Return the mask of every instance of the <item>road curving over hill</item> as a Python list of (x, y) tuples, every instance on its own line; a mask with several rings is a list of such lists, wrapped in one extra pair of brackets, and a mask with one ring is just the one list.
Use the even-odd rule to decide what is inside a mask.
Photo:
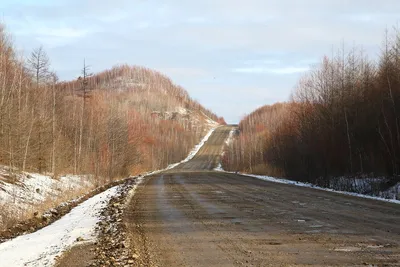
[(232, 127), (224, 126), (216, 129), (209, 139), (192, 160), (182, 164), (171, 170), (149, 177), (140, 185), (125, 212), (124, 221), (128, 229), (132, 252), (139, 256), (134, 264), (138, 266), (363, 266), (367, 265), (388, 266), (400, 266), (400, 206), (396, 204), (361, 198), (296, 186), (268, 182), (240, 175), (213, 171), (217, 163), (224, 143)]

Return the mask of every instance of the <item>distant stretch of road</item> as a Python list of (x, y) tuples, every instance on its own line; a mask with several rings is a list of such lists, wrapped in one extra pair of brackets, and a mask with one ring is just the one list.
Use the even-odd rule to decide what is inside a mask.
[(400, 266), (400, 205), (289, 185), (268, 182), (240, 175), (218, 172), (211, 170), (216, 166), (223, 145), (232, 127), (224, 126), (217, 129), (198, 153), (192, 160), (166, 172), (149, 177), (138, 188), (125, 214), (124, 220), (129, 230), (132, 250), (140, 256), (136, 264), (140, 266), (365, 266), (371, 265), (384, 266)]

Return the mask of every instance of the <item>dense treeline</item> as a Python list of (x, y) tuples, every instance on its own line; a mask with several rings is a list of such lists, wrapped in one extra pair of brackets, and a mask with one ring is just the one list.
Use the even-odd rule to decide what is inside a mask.
[(90, 69), (84, 65), (79, 79), (71, 82), (58, 82), (56, 74), (50, 70), (50, 62), (43, 48), (35, 49), (27, 60), (18, 57), (9, 36), (0, 25), (0, 164), (8, 165), (15, 169), (56, 174), (69, 173), (89, 173), (106, 179), (124, 176), (130, 174), (163, 167), (170, 163), (181, 160), (201, 137), (208, 126), (206, 123), (207, 117), (223, 122), (223, 120), (191, 99), (185, 90), (175, 85), (160, 73), (139, 67), (120, 66), (96, 75), (90, 74)]
[(361, 50), (353, 49), (349, 52), (339, 51), (333, 58), (324, 57), (321, 64), (315, 67), (301, 79), (292, 95), (292, 101), (277, 110), (278, 106), (265, 107), (246, 117), (240, 124), (241, 136), (234, 141), (233, 146), (226, 153), (225, 160), (226, 168), (235, 169), (235, 158), (240, 158), (240, 170), (254, 172), (256, 165), (263, 164), (263, 173), (271, 175), (277, 174), (303, 181), (327, 185), (330, 177), (345, 176), (352, 177), (366, 175), (391, 177), (394, 183), (399, 181), (400, 162), (400, 33), (396, 29), (391, 36), (386, 36), (380, 58), (377, 63), (371, 61)]
[(264, 155), (266, 147), (266, 142), (282, 121), (288, 109), (289, 104), (285, 103), (278, 103), (271, 106), (264, 106), (256, 110), (242, 119), (239, 125), (240, 133), (239, 135), (234, 135), (234, 140), (226, 148), (223, 159), (223, 164), (225, 168), (236, 171), (243, 171), (252, 173), (263, 174), (267, 172), (271, 175), (279, 176), (282, 173), (273, 173), (274, 167), (264, 160)]

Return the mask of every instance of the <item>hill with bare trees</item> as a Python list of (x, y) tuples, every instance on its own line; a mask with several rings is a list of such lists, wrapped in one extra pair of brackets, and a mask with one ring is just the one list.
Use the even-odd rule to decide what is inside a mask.
[[(0, 26), (0, 191), (12, 184), (20, 184), (22, 179), (29, 179), (29, 173), (41, 174), (57, 179), (67, 174), (79, 175), (83, 178), (90, 179), (90, 185), (99, 186), (116, 179), (152, 170), (160, 169), (185, 158), (188, 153), (210, 129), (223, 120), (191, 98), (185, 90), (160, 73), (143, 67), (122, 65), (97, 74), (92, 74), (86, 63), (76, 68), (78, 79), (66, 82), (60, 82), (55, 72), (51, 70), (51, 61), (42, 47), (35, 49), (26, 60), (17, 54), (10, 37), (3, 26)], [(30, 194), (40, 194), (41, 189), (37, 187), (37, 191)], [(32, 212), (38, 208), (32, 208)]]
[[(181, 160), (203, 134), (208, 125), (207, 120), (219, 121), (217, 116), (190, 98), (186, 91), (158, 72), (141, 67), (119, 66), (95, 75), (89, 74), (90, 70), (85, 65), (79, 79), (69, 82), (58, 82), (56, 74), (50, 71), (50, 61), (43, 48), (36, 49), (26, 61), (20, 59), (16, 54), (9, 37), (2, 28), (0, 35), (0, 142), (0, 163), (15, 168), (43, 173), (91, 173), (104, 178), (111, 178), (163, 167), (169, 163)], [(181, 146), (174, 146), (178, 140)], [(78, 76), (80, 71), (78, 66), (77, 71)]]

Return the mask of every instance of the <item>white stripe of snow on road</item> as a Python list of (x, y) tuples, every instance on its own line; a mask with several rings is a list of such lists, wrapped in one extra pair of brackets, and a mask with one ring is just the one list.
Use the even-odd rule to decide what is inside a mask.
[(115, 186), (87, 200), (71, 210), (71, 212), (67, 214), (52, 224), (36, 232), (18, 237), (9, 241), (0, 244), (0, 267), (22, 267), (26, 266), (39, 267), (44, 267), (53, 266), (55, 262), (55, 257), (59, 255), (69, 247), (73, 245), (78, 237), (82, 237), (86, 240), (93, 240), (95, 237), (95, 228), (96, 224), (99, 220), (100, 211), (106, 206), (109, 200), (117, 191), (119, 186)]
[(193, 158), (204, 145), (215, 130), (218, 127), (213, 127), (215, 128), (212, 128), (200, 142), (200, 143), (196, 145), (185, 159), (177, 163), (171, 164), (165, 169), (167, 170), (171, 169), (183, 163), (187, 162)]

